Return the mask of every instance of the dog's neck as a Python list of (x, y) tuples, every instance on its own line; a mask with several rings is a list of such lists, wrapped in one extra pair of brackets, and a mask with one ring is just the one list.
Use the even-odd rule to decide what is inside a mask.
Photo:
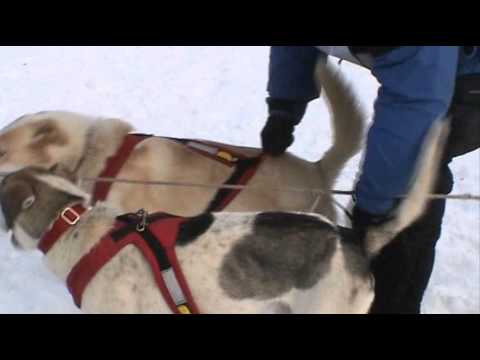
[[(121, 145), (125, 137), (129, 132), (133, 131), (133, 127), (129, 124), (123, 121), (115, 119), (107, 119), (99, 122), (95, 122), (90, 125), (86, 131), (82, 150), (75, 154), (76, 158), (71, 164), (75, 164), (73, 170), (79, 178), (87, 177), (91, 178), (96, 177), (101, 173), (104, 168), (107, 159), (115, 153)], [(90, 182), (81, 182), (80, 186), (84, 190), (89, 193), (93, 192), (94, 183)]]
[(76, 224), (89, 209), (86, 205), (86, 201), (76, 201), (64, 206), (56, 212), (55, 217), (51, 220), (46, 228), (47, 230), (42, 232), (38, 246), (38, 249), (47, 255), (49, 251), (64, 234), (72, 229)]
[(92, 248), (101, 238), (105, 234), (109, 231), (114, 224), (115, 218), (120, 214), (116, 211), (103, 205), (97, 205), (83, 214), (79, 223), (64, 233), (55, 243), (45, 256), (47, 266), (64, 282), (73, 268), (80, 260), (83, 256), (87, 254)]

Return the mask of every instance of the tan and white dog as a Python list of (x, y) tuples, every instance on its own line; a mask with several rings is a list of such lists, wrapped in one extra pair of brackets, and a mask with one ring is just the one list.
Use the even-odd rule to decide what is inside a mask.
[[(309, 211), (317, 198), (309, 192), (282, 192), (277, 189), (288, 187), (331, 190), (340, 172), (348, 160), (361, 149), (366, 117), (356, 100), (354, 93), (343, 77), (330, 65), (318, 65), (316, 75), (328, 99), (331, 110), (334, 133), (333, 145), (318, 162), (308, 162), (290, 154), (276, 158), (266, 157), (249, 183), (251, 187), (261, 188), (261, 191), (242, 191), (224, 211)], [(98, 177), (104, 168), (107, 159), (115, 153), (126, 135), (133, 131), (133, 127), (125, 121), (114, 119), (103, 119), (67, 112), (42, 112), (21, 117), (0, 131), (0, 172), (11, 172), (27, 166), (36, 166), (48, 169), (56, 163), (71, 170), (78, 179)], [(121, 179), (221, 185), (232, 175), (232, 169), (197, 153), (175, 141), (159, 137), (152, 137), (137, 145), (118, 175)], [(161, 211), (187, 216), (192, 216), (204, 212), (217, 190), (194, 187), (153, 186), (134, 184), (114, 183), (106, 200), (123, 211), (131, 211), (144, 207), (148, 212)], [(326, 193), (312, 212), (320, 213), (335, 221), (335, 211), (332, 197)], [(260, 149), (231, 147), (235, 151), (259, 155)], [(94, 183), (82, 181), (80, 185), (87, 193), (92, 194)]]
[[(186, 231), (187, 235), (177, 241), (175, 250), (193, 296), (202, 313), (367, 313), (374, 297), (374, 285), (368, 264), (395, 235), (418, 218), (423, 212), (434, 182), (446, 133), (446, 123), (438, 122), (432, 129), (418, 162), (416, 175), (412, 187), (391, 221), (367, 230), (365, 246), (343, 239), (336, 226), (320, 215), (282, 212), (201, 214), (195, 218), (203, 225), (200, 231)], [(89, 195), (68, 180), (69, 175), (61, 177), (43, 169), (27, 168), (6, 177), (0, 186), (0, 199), (6, 230), (12, 230), (12, 240), (19, 248), (34, 249), (39, 245), (39, 241), (65, 207), (78, 202), (89, 203)], [(153, 277), (149, 264), (135, 246), (128, 245), (97, 272), (83, 293), (81, 308), (86, 313), (170, 313)], [(122, 211), (105, 203), (98, 203), (81, 217), (80, 221), (66, 232), (46, 255), (47, 266), (64, 281), (78, 261), (94, 247), (102, 236), (110, 230), (116, 218)]]

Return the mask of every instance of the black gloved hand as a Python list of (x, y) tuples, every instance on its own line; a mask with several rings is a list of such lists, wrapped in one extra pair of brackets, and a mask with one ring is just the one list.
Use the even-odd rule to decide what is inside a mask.
[(281, 114), (274, 114), (269, 116), (266, 124), (261, 133), (262, 145), (263, 151), (267, 154), (274, 156), (282, 155), (286, 151), (288, 147), (292, 145), (294, 141), (294, 128), (297, 124), (297, 120), (287, 115)]
[(269, 116), (266, 124), (261, 133), (262, 147), (265, 153), (274, 156), (279, 156), (286, 152), (288, 147), (292, 145), (294, 141), (294, 132), (295, 126), (299, 124), (306, 110), (307, 102), (282, 100), (268, 98), (267, 101), (269, 108)]

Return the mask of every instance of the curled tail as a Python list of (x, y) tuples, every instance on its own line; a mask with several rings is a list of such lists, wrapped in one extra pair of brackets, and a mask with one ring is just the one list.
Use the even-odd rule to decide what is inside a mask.
[(440, 166), (445, 144), (449, 131), (449, 120), (437, 120), (430, 129), (425, 139), (419, 156), (417, 161), (416, 168), (409, 191), (404, 199), (400, 204), (392, 221), (390, 221), (379, 226), (373, 227), (367, 230), (365, 245), (367, 254), (369, 258), (374, 258), (387, 245), (393, 240), (395, 236), (418, 219), (424, 212), (428, 204), (429, 196), (433, 191)]
[(316, 68), (315, 75), (316, 81), (323, 89), (331, 115), (333, 130), (333, 145), (324, 155), (322, 159), (317, 163), (321, 169), (326, 175), (327, 182), (332, 185), (347, 162), (360, 151), (364, 135), (366, 123), (366, 115), (351, 86), (338, 70), (329, 62), (324, 62), (320, 61)]

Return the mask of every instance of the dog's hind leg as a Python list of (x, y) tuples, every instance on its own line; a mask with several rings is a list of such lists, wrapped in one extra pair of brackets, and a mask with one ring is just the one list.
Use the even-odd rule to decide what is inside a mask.
[(262, 313), (265, 314), (291, 314), (292, 312), (290, 305), (283, 301), (274, 301), (276, 302), (271, 302), (267, 304)]

